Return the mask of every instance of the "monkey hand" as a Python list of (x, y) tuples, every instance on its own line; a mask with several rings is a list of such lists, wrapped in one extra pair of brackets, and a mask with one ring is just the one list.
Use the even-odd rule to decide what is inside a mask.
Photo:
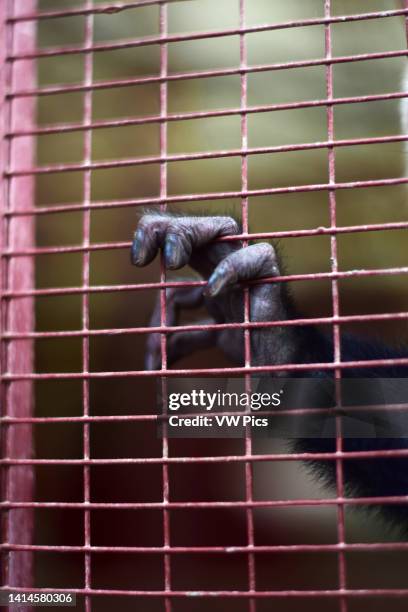
[[(167, 289), (166, 325), (177, 325), (180, 310), (186, 308), (197, 308), (204, 304), (211, 318), (203, 321), (202, 330), (173, 333), (168, 340), (168, 365), (200, 348), (218, 345), (235, 363), (243, 364), (244, 355), (243, 328), (213, 330), (205, 328), (207, 323), (235, 323), (244, 321), (244, 297), (243, 282), (262, 278), (280, 275), (279, 261), (275, 248), (269, 243), (256, 243), (244, 248), (241, 240), (216, 240), (228, 236), (238, 235), (240, 230), (238, 223), (232, 217), (218, 216), (176, 216), (171, 214), (147, 213), (141, 218), (134, 236), (131, 252), (132, 263), (137, 266), (145, 266), (153, 260), (159, 250), (163, 252), (164, 263), (167, 269), (176, 270), (188, 264), (207, 281), (206, 287)], [(251, 333), (251, 363), (257, 365), (289, 363), (296, 344), (296, 336), (292, 334), (292, 328), (276, 326), (268, 328), (252, 328)], [(256, 322), (287, 320), (288, 308), (283, 284), (270, 282), (251, 285), (249, 289), (249, 321)], [(146, 368), (159, 369), (161, 360), (160, 334), (156, 333), (149, 336), (146, 354)], [(158, 301), (151, 319), (151, 326), (159, 326), (161, 322), (160, 305)]]

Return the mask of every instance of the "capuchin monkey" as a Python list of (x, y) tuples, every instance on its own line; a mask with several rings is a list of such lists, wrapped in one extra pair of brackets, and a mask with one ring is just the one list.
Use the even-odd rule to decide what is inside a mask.
[[(167, 326), (177, 325), (181, 310), (205, 307), (208, 317), (200, 330), (175, 333), (169, 336), (167, 344), (168, 366), (197, 350), (214, 346), (220, 347), (233, 364), (242, 366), (244, 362), (244, 342), (242, 329), (206, 329), (206, 323), (231, 323), (244, 321), (244, 282), (282, 275), (282, 264), (276, 247), (268, 242), (258, 242), (245, 247), (241, 240), (220, 241), (216, 239), (241, 234), (240, 224), (230, 216), (181, 216), (170, 213), (146, 212), (140, 220), (134, 236), (131, 252), (132, 263), (139, 267), (148, 265), (161, 249), (166, 269), (177, 270), (188, 264), (208, 283), (203, 287), (167, 289)], [(333, 334), (325, 334), (315, 325), (252, 328), (250, 333), (251, 365), (257, 366), (289, 364), (287, 370), (267, 374), (267, 376), (290, 376), (290, 364), (300, 364), (333, 362)], [(364, 497), (408, 496), (408, 458), (390, 457), (349, 459), (342, 462), (347, 493)], [(281, 321), (303, 318), (290, 295), (285, 282), (249, 283), (250, 322)], [(353, 361), (408, 357), (408, 350), (395, 350), (379, 343), (341, 333), (341, 361)], [(399, 449), (408, 449), (408, 438), (394, 430), (389, 438), (345, 438), (342, 445), (345, 451), (369, 451)], [(408, 378), (408, 366), (375, 367), (371, 368), (351, 368), (343, 371), (343, 376), (349, 378)], [(334, 452), (336, 448), (334, 437), (322, 438), (305, 437), (296, 439), (293, 444), (296, 452)], [(391, 522), (397, 524), (408, 534), (408, 504), (377, 504), (366, 507), (380, 511)], [(160, 333), (153, 333), (148, 336), (145, 369), (154, 370), (161, 368)], [(336, 463), (332, 460), (311, 462), (317, 473), (329, 484), (334, 485), (336, 478)], [(329, 379), (334, 376), (329, 370), (302, 372), (300, 376)], [(151, 326), (160, 326), (160, 305), (158, 302), (152, 316)]]

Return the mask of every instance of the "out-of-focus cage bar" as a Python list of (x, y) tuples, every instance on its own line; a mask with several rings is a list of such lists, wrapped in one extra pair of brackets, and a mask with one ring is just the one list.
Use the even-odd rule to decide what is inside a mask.
[[(32, 248), (34, 243), (34, 226), (32, 217), (12, 217), (19, 208), (32, 209), (34, 204), (34, 177), (6, 177), (7, 172), (34, 165), (35, 143), (31, 136), (10, 140), (4, 137), (6, 132), (14, 129), (17, 125), (28, 131), (32, 130), (35, 124), (35, 98), (16, 99), (6, 98), (6, 91), (11, 93), (24, 84), (35, 87), (36, 82), (34, 61), (29, 60), (13, 63), (6, 61), (9, 53), (31, 53), (36, 49), (35, 22), (7, 25), (7, 17), (12, 14), (18, 16), (27, 10), (34, 11), (36, 7), (36, 0), (16, 0), (15, 2), (3, 1), (0, 6), (0, 84), (1, 94), (0, 129), (1, 140), (0, 169), (2, 173), (0, 188), (1, 237), (0, 242), (2, 254), (9, 249)], [(20, 343), (5, 340), (3, 333), (13, 329), (26, 333), (34, 330), (34, 304), (31, 296), (19, 300), (3, 301), (4, 292), (8, 290), (26, 290), (34, 287), (34, 261), (31, 256), (25, 256), (20, 263), (15, 259), (1, 258), (1, 312), (0, 327), (2, 332), (0, 352), (1, 402), (2, 429), (1, 434), (2, 456), (12, 460), (32, 459), (32, 427), (28, 422), (20, 424), (17, 419), (32, 417), (33, 403), (33, 390), (31, 381), (4, 382), (3, 376), (7, 372), (31, 373), (34, 367), (32, 341), (27, 338)], [(10, 464), (1, 470), (2, 499), (8, 502), (31, 502), (34, 498), (34, 467), (29, 465), (16, 465)], [(10, 507), (6, 512), (2, 512), (2, 541), (12, 545), (30, 545), (33, 540), (33, 508)], [(30, 550), (16, 551), (3, 549), (1, 554), (3, 579), (5, 585), (33, 587), (33, 555)], [(14, 423), (6, 424), (7, 416), (15, 419)]]
[[(342, 234), (374, 231), (408, 229), (408, 220), (338, 227), (336, 215), (336, 193), (340, 190), (384, 187), (408, 183), (408, 178), (397, 177), (343, 182), (336, 180), (335, 152), (338, 148), (408, 141), (407, 134), (335, 140), (333, 111), (337, 106), (407, 98), (407, 91), (335, 98), (333, 86), (333, 66), (342, 63), (405, 57), (407, 49), (332, 57), (331, 27), (335, 24), (408, 15), (408, 8), (334, 17), (330, 0), (324, 0), (325, 17), (251, 26), (245, 24), (246, 0), (238, 0), (240, 19), (239, 28), (184, 34), (168, 34), (167, 2), (158, 0), (94, 5), (92, 0), (86, 0), (82, 7), (36, 13), (35, 0), (18, 0), (0, 3), (1, 86), (8, 92), (2, 110), (2, 143), (0, 165), (4, 179), (1, 193), (2, 349), (3, 499), (0, 506), (4, 512), (2, 552), (5, 563), (4, 585), (28, 588), (32, 585), (32, 554), (43, 552), (83, 554), (83, 587), (69, 590), (85, 596), (85, 610), (91, 610), (93, 596), (161, 598), (166, 612), (172, 612), (174, 599), (192, 597), (191, 591), (172, 588), (172, 558), (185, 554), (247, 555), (247, 590), (203, 590), (192, 593), (196, 597), (220, 597), (227, 601), (246, 598), (250, 612), (256, 612), (258, 599), (336, 599), (342, 612), (347, 612), (349, 599), (375, 597), (408, 598), (408, 588), (350, 588), (347, 583), (345, 553), (352, 551), (408, 551), (408, 542), (347, 543), (344, 533), (344, 507), (372, 504), (407, 504), (407, 497), (347, 497), (344, 492), (343, 461), (385, 457), (408, 457), (407, 449), (357, 452), (343, 451), (341, 431), (338, 426), (336, 453), (252, 454), (251, 438), (247, 436), (241, 455), (169, 457), (168, 439), (165, 435), (160, 457), (92, 458), (90, 444), (90, 427), (92, 423), (127, 422), (153, 423), (161, 417), (153, 414), (103, 416), (89, 414), (90, 381), (98, 379), (157, 377), (157, 372), (139, 370), (117, 371), (90, 371), (90, 338), (161, 332), (163, 397), (168, 376), (245, 374), (263, 372), (333, 370), (337, 379), (349, 368), (408, 364), (408, 358), (342, 361), (340, 346), (340, 328), (347, 323), (398, 320), (407, 321), (408, 312), (350, 315), (340, 315), (338, 281), (343, 279), (408, 274), (408, 266), (341, 271), (338, 266), (337, 237)], [(332, 292), (332, 316), (258, 323), (249, 321), (249, 291), (245, 292), (245, 322), (207, 326), (211, 329), (245, 329), (245, 363), (244, 367), (183, 369), (167, 367), (167, 336), (177, 328), (166, 324), (166, 287), (204, 286), (204, 281), (168, 281), (162, 262), (160, 282), (110, 285), (90, 285), (90, 257), (93, 252), (130, 248), (130, 241), (91, 243), (91, 211), (113, 208), (158, 206), (233, 199), (241, 202), (243, 233), (223, 241), (314, 236), (329, 236), (331, 241), (331, 269), (327, 272), (291, 274), (261, 282), (331, 281)], [(334, 498), (257, 501), (252, 496), (252, 468), (258, 462), (309, 460), (335, 460), (337, 468), (337, 490)], [(333, 362), (252, 367), (249, 330), (264, 327), (310, 325), (321, 324), (332, 326), (335, 352)], [(337, 509), (337, 542), (332, 544), (260, 545), (254, 540), (253, 510), (259, 508), (287, 508), (298, 507), (332, 506)], [(255, 554), (317, 552), (335, 552), (338, 559), (338, 589), (262, 590), (257, 589)], [(327, 191), (330, 217), (330, 226), (249, 234), (248, 219), (249, 197)], [(245, 501), (171, 502), (169, 467), (176, 464), (214, 465), (239, 463), (245, 466)], [(247, 544), (236, 546), (172, 546), (170, 511), (180, 509), (221, 509), (242, 509), (246, 512)], [(321, 149), (328, 150), (328, 183), (250, 189), (248, 183), (248, 160), (250, 156)], [(325, 141), (249, 148), (247, 115), (315, 107), (327, 108), (327, 137)], [(113, 465), (159, 465), (162, 470), (162, 502), (92, 502), (90, 487), (90, 467)], [(325, 66), (327, 97), (315, 100), (247, 106), (247, 77), (252, 73)], [(158, 510), (163, 514), (163, 546), (93, 546), (91, 536), (91, 510)], [(161, 297), (161, 325), (157, 327), (135, 327), (90, 329), (89, 300), (91, 294), (159, 290)], [(91, 556), (114, 552), (152, 554), (163, 556), (163, 588), (159, 590), (104, 589), (93, 587)], [(296, 27), (325, 26), (325, 55), (316, 59), (247, 66), (247, 36), (287, 29), (290, 36)], [(169, 195), (167, 181), (168, 163), (217, 159), (232, 157), (241, 158), (241, 190)], [(167, 129), (170, 122), (233, 116), (241, 117), (241, 146), (233, 149), (171, 154), (167, 151)], [(168, 84), (173, 81), (240, 75), (240, 107), (171, 114), (168, 109)], [(173, 43), (222, 37), (240, 37), (239, 67), (168, 74), (168, 47)], [(96, 202), (91, 195), (91, 177), (93, 171), (145, 165), (160, 165), (160, 191), (159, 196)], [(94, 130), (150, 124), (160, 124), (160, 154), (103, 161), (92, 161), (92, 134)], [(93, 93), (100, 90), (159, 83), (160, 87), (160, 113), (150, 115), (95, 121), (92, 112)], [(158, 44), (160, 51), (160, 75), (93, 81), (93, 54)], [(94, 15), (107, 15), (151, 5), (160, 5), (160, 35), (94, 44), (93, 25)], [(84, 512), (84, 537), (82, 545), (45, 545), (32, 543), (32, 518), (34, 509), (76, 509)], [(33, 381), (80, 380), (82, 385), (82, 416), (65, 417), (33, 417), (31, 402)], [(44, 459), (31, 457), (32, 426), (44, 423), (83, 424), (83, 458)], [(36, 466), (79, 466), (83, 471), (83, 502), (35, 502), (32, 477)], [(31, 355), (32, 341), (78, 337), (82, 344), (81, 372), (36, 373)], [(77, 330), (34, 331), (33, 301), (41, 297), (81, 295), (82, 328)], [(82, 284), (77, 286), (36, 289), (33, 284), (34, 258), (42, 255), (82, 253)], [(77, 211), (83, 214), (82, 242), (67, 246), (36, 247), (33, 243), (33, 221), (36, 217)], [(36, 176), (83, 171), (82, 201), (33, 209), (33, 182)], [(65, 163), (36, 166), (33, 159), (35, 136), (84, 132), (83, 160), (79, 163)], [(84, 92), (83, 121), (37, 127), (32, 119), (36, 98), (74, 92)], [(84, 16), (85, 44), (37, 50), (35, 46), (35, 23), (41, 20)], [(83, 82), (38, 87), (35, 82), (34, 60), (49, 57), (63, 58), (75, 54), (85, 54)], [(177, 326), (178, 332), (199, 330), (198, 324)]]

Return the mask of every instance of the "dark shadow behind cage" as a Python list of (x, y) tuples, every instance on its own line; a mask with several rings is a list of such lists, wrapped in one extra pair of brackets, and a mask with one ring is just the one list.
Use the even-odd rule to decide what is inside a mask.
[[(337, 464), (337, 490), (328, 491), (311, 482), (300, 462), (280, 441), (240, 440), (162, 440), (157, 437), (156, 377), (142, 368), (149, 316), (156, 297), (166, 287), (192, 284), (165, 274), (159, 263), (142, 271), (130, 267), (128, 251), (138, 212), (145, 206), (176, 206), (179, 210), (234, 211), (242, 217), (244, 239), (280, 238), (287, 258), (287, 277), (310, 322), (333, 329), (336, 360), (327, 366), (341, 376), (340, 332), (350, 328), (391, 338), (407, 337), (406, 250), (407, 208), (404, 163), (406, 137), (399, 124), (399, 105), (407, 95), (399, 81), (406, 64), (406, 40), (402, 24), (408, 11), (384, 0), (371, 4), (329, 0), (279, 3), (259, 10), (251, 0), (188, 2), (63, 2), (5, 1), (0, 3), (1, 121), (1, 211), (2, 555), (3, 587), (76, 592), (80, 610), (112, 609), (181, 612), (280, 610), (347, 611), (405, 609), (408, 596), (405, 567), (408, 544), (376, 522), (352, 511), (365, 501), (348, 496), (344, 489), (342, 441), (338, 435), (337, 452), (326, 457)], [(245, 368), (232, 368), (218, 352), (202, 352), (167, 370), (165, 341), (161, 374), (190, 376), (253, 372), (248, 342)], [(165, 324), (165, 298), (161, 330), (165, 338), (173, 329)], [(247, 306), (245, 328), (250, 333)], [(291, 364), (294, 372), (305, 365)]]

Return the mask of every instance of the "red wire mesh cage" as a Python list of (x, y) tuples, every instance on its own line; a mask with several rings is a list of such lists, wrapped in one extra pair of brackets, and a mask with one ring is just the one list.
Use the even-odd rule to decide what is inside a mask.
[[(404, 25), (408, 8), (385, 0), (370, 3), (328, 0), (277, 3), (234, 0), (198, 2), (153, 0), (129, 2), (70, 1), (2, 0), (0, 6), (1, 157), (1, 219), (2, 551), (3, 591), (76, 594), (79, 609), (174, 611), (240, 610), (347, 610), (382, 609), (392, 600), (393, 610), (407, 609), (406, 542), (349, 510), (377, 501), (349, 495), (344, 484), (342, 430), (337, 430), (336, 451), (319, 457), (336, 463), (336, 489), (330, 493), (304, 478), (299, 465), (319, 458), (316, 453), (289, 453), (277, 442), (245, 439), (170, 439), (157, 437), (156, 379), (225, 375), (249, 376), (261, 372), (332, 370), (338, 380), (346, 368), (408, 364), (408, 358), (346, 361), (341, 356), (340, 333), (348, 326), (399, 334), (408, 317), (404, 287), (406, 265), (406, 193), (402, 167), (406, 139), (398, 121), (407, 95), (400, 83), (407, 55)], [(288, 272), (272, 281), (289, 282), (305, 307), (305, 318), (286, 321), (287, 325), (320, 324), (332, 330), (335, 356), (329, 363), (252, 366), (248, 293), (245, 289), (245, 321), (237, 325), (245, 333), (245, 366), (233, 368), (218, 352), (190, 356), (171, 369), (167, 364), (167, 338), (176, 328), (166, 320), (166, 287), (203, 286), (203, 280), (182, 280), (169, 274), (161, 263), (142, 271), (129, 267), (130, 235), (142, 207), (175, 205), (184, 212), (233, 210), (242, 216), (242, 233), (234, 240), (280, 239), (293, 259)], [(157, 294), (161, 300), (161, 371), (145, 371), (142, 364), (149, 317)], [(404, 457), (407, 450), (371, 452), (371, 457)], [(197, 323), (184, 320), (178, 331), (198, 331)], [(384, 503), (407, 503), (407, 496), (393, 497)]]

